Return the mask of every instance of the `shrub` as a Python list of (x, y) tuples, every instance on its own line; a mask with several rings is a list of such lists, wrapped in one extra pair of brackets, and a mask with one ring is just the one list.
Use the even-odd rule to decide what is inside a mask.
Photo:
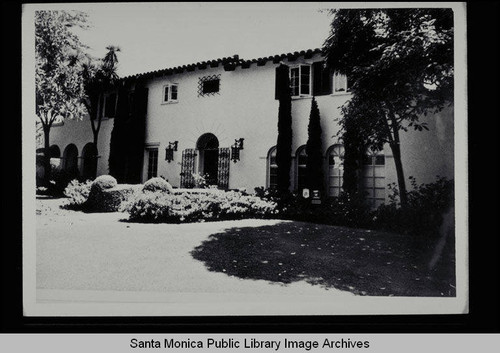
[(98, 177), (97, 177), (92, 184), (92, 188), (99, 188), (100, 190), (104, 190), (113, 188), (113, 187), (117, 186), (117, 181), (113, 176), (109, 175), (103, 175)]
[(160, 191), (164, 192), (171, 193), (173, 189), (171, 185), (164, 179), (160, 177), (155, 177), (150, 179), (145, 183), (143, 187), (143, 191), (152, 191), (150, 192)]
[(338, 198), (325, 198), (320, 205), (312, 205), (310, 198), (306, 199), (299, 195), (288, 192), (280, 192), (274, 189), (265, 189), (261, 187), (255, 189), (257, 195), (266, 200), (270, 200), (277, 203), (280, 217), (285, 219), (326, 224), (354, 227), (369, 227), (372, 217), (372, 213), (365, 201), (363, 195), (357, 194), (350, 196), (346, 193), (342, 193)]
[(378, 208), (374, 215), (374, 225), (379, 228), (420, 237), (433, 238), (439, 236), (439, 229), (443, 220), (443, 214), (453, 205), (454, 199), (454, 181), (438, 176), (436, 182), (425, 184), (417, 185), (415, 178), (410, 177), (410, 182), (413, 188), (408, 194), (408, 205), (404, 208), (400, 207), (398, 190), (393, 184), (390, 188), (393, 194), (389, 197), (390, 201), (387, 205), (383, 205)]
[(47, 187), (47, 194), (54, 196), (64, 196), (64, 191), (68, 185), (70, 181), (78, 178), (79, 174), (77, 169), (69, 170), (61, 169), (51, 164), (51, 179)]
[(134, 185), (122, 184), (110, 189), (103, 189), (93, 184), (87, 201), (84, 206), (84, 210), (88, 212), (115, 212), (123, 210), (123, 205), (139, 191), (139, 185)]
[(214, 189), (208, 189), (207, 192), (191, 193), (193, 192), (185, 192), (178, 194), (168, 194), (160, 192), (144, 192), (137, 195), (127, 204), (126, 208), (130, 215), (131, 220), (146, 222), (163, 222), (172, 223), (206, 221), (239, 219), (244, 218), (261, 218), (276, 214), (276, 204), (252, 195), (245, 195), (236, 191), (226, 191)]
[(92, 181), (88, 180), (85, 182), (80, 182), (74, 178), (68, 185), (64, 191), (64, 196), (68, 197), (69, 201), (67, 205), (71, 208), (77, 208), (83, 205), (87, 200), (89, 196), (91, 188)]
[(206, 189), (204, 188), (209, 188), (210, 186), (208, 183), (208, 181), (209, 175), (207, 174), (202, 175), (198, 173), (192, 173), (193, 178), (194, 182), (194, 187), (197, 188), (201, 188)]

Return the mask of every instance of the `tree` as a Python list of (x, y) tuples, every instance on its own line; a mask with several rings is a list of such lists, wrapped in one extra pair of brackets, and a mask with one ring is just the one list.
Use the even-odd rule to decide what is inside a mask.
[(277, 178), (277, 189), (281, 192), (288, 192), (290, 185), (291, 151), (292, 139), (293, 136), (292, 129), (291, 96), (289, 80), (289, 70), (288, 65), (280, 64), (277, 69), (276, 74), (277, 86), (276, 88), (279, 101), (278, 122), (278, 134), (276, 150)]
[(97, 148), (98, 137), (101, 125), (102, 117), (100, 113), (99, 108), (103, 106), (104, 100), (104, 93), (113, 87), (115, 83), (119, 78), (116, 71), (118, 62), (117, 53), (121, 49), (116, 46), (110, 45), (106, 47), (107, 51), (106, 55), (99, 63), (95, 63), (90, 60), (82, 65), (82, 72), (84, 91), (85, 94), (82, 101), (89, 115), (92, 129), (94, 146)]
[(110, 150), (108, 162), (110, 175), (114, 176), (120, 183), (140, 183), (144, 152), (145, 134), (145, 126), (148, 96), (148, 89), (142, 79), (135, 82), (133, 91), (130, 84), (124, 83), (119, 85), (117, 99), (117, 109), (110, 141)]
[(84, 112), (81, 103), (83, 92), (83, 87), (79, 69), (74, 59), (85, 47), (71, 30), (75, 27), (86, 28), (86, 14), (79, 12), (55, 11), (36, 11), (35, 16), (35, 76), (36, 98), (35, 107), (37, 116), (41, 122), (44, 136), (44, 181), (47, 185), (50, 178), (51, 167), (50, 162), (50, 130), (54, 123), (69, 118), (81, 118)]
[(306, 164), (306, 178), (308, 187), (313, 190), (320, 190), (322, 196), (323, 192), (323, 167), (322, 144), (322, 132), (320, 120), (320, 112), (315, 98), (313, 97), (311, 105), (311, 109), (308, 130), (308, 140), (306, 146), (307, 159)]
[(360, 144), (375, 150), (381, 150), (386, 142), (391, 147), (395, 163), (402, 207), (407, 203), (406, 188), (400, 148), (400, 131), (406, 131), (411, 128), (420, 131), (429, 129), (421, 119), (422, 115), (439, 111), (447, 105), (451, 105), (453, 97), (453, 13), (451, 9), (429, 9), (346, 9), (330, 11), (334, 16), (331, 26), (331, 33), (324, 43), (324, 52), (328, 66), (348, 76), (351, 86), (352, 97), (342, 108), (343, 115), (340, 123), (345, 132), (348, 127), (363, 132), (364, 141)]

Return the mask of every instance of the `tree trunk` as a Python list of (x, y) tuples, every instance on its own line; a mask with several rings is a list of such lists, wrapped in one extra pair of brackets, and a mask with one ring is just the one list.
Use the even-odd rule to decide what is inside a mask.
[(44, 175), (43, 182), (44, 186), (48, 187), (51, 175), (50, 151), (50, 144), (49, 140), (50, 130), (50, 126), (45, 124), (43, 124), (44, 142)]
[(99, 130), (94, 130), (93, 128), (93, 143), (95, 147), (95, 148), (97, 152), (97, 146), (98, 138)]
[(401, 154), (399, 140), (398, 138), (398, 142), (390, 144), (394, 159), (397, 175), (399, 190), (401, 205), (401, 207), (407, 207), (407, 193), (404, 174), (403, 167), (401, 159)]

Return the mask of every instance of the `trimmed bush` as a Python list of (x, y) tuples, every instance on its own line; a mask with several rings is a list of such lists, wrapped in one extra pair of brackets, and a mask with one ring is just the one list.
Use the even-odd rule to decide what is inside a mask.
[(97, 177), (92, 184), (92, 188), (98, 188), (102, 190), (110, 189), (117, 186), (117, 181), (113, 176), (109, 175), (103, 175), (98, 177)]
[(82, 206), (87, 200), (89, 196), (91, 188), (92, 181), (88, 180), (85, 182), (80, 182), (74, 178), (68, 185), (64, 191), (64, 196), (68, 197), (69, 201), (67, 205), (70, 208), (78, 208)]
[(156, 177), (149, 179), (144, 185), (142, 190), (145, 191), (152, 191), (150, 192), (160, 191), (168, 193), (172, 193), (173, 188), (172, 187), (166, 180), (160, 177)]
[(126, 207), (130, 215), (130, 219), (135, 221), (148, 222), (182, 223), (201, 221), (232, 220), (246, 218), (264, 218), (276, 214), (276, 204), (251, 195), (245, 195), (239, 192), (233, 191), (226, 192), (222, 190), (208, 189), (209, 191), (201, 193), (195, 193), (185, 192), (178, 194), (167, 194), (159, 191), (155, 192), (144, 192), (137, 195)]
[(133, 185), (123, 184), (109, 189), (103, 189), (96, 185), (92, 185), (89, 196), (84, 208), (88, 212), (115, 212), (123, 210), (123, 205), (139, 191), (140, 185)]

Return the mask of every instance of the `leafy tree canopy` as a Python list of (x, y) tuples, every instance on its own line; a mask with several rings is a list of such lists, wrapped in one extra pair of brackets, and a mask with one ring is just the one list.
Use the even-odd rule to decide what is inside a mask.
[(402, 205), (406, 205), (406, 189), (401, 156), (399, 132), (407, 130), (412, 127), (416, 130), (428, 129), (425, 122), (420, 121), (421, 116), (441, 110), (453, 101), (453, 13), (451, 9), (342, 9), (329, 11), (334, 16), (331, 26), (331, 32), (324, 44), (324, 52), (328, 66), (347, 75), (352, 97), (342, 108), (342, 116), (340, 123), (343, 134), (349, 129), (355, 129), (364, 141), (350, 141), (358, 146), (349, 146), (356, 149), (360, 147), (381, 150), (384, 144), (388, 143), (393, 153), (397, 173)]
[(344, 73), (348, 76), (353, 99), (344, 107), (344, 113), (367, 121), (365, 128), (373, 133), (371, 141), (375, 146), (381, 147), (381, 143), (390, 142), (386, 122), (377, 120), (393, 117), (399, 128), (404, 130), (411, 126), (419, 130), (426, 129), (425, 123), (419, 123), (419, 116), (440, 109), (452, 100), (453, 90), (453, 13), (451, 9), (344, 9), (330, 11), (334, 15), (330, 35), (324, 43), (324, 50), (328, 65), (338, 71)]
[(50, 11), (36, 11), (35, 16), (35, 49), (36, 69), (35, 73), (36, 95), (36, 113), (44, 125), (50, 128), (56, 118), (80, 117), (84, 111), (80, 103), (83, 92), (83, 87), (79, 68), (76, 62), (75, 58), (82, 55), (86, 46), (81, 43), (78, 36), (71, 30), (76, 27), (87, 28), (87, 16), (84, 12)]

